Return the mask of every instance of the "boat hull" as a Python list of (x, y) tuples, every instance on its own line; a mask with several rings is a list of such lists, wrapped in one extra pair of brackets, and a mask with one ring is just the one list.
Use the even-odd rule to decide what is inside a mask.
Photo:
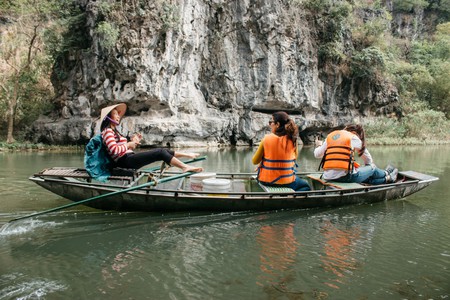
[[(427, 176), (426, 180), (413, 179), (398, 183), (357, 189), (337, 190), (320, 190), (305, 192), (281, 193), (247, 192), (236, 192), (224, 193), (189, 191), (172, 189), (141, 189), (120, 193), (96, 200), (83, 203), (84, 205), (103, 210), (132, 211), (196, 211), (219, 212), (246, 211), (262, 211), (311, 208), (318, 207), (333, 207), (360, 204), (367, 204), (396, 199), (404, 198), (425, 188), (438, 178)], [(44, 188), (60, 196), (76, 202), (108, 193), (119, 191), (127, 187), (118, 187), (73, 181), (60, 178), (45, 178), (34, 175), (30, 179)]]

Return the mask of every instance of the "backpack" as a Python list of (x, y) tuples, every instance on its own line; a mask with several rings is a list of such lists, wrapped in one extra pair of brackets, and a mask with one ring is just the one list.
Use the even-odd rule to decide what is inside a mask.
[(114, 163), (107, 151), (106, 147), (103, 143), (101, 134), (98, 134), (93, 137), (89, 141), (85, 148), (84, 161), (84, 165), (86, 170), (90, 176), (94, 179), (102, 182), (106, 182), (108, 178), (111, 174), (111, 170), (114, 164)]

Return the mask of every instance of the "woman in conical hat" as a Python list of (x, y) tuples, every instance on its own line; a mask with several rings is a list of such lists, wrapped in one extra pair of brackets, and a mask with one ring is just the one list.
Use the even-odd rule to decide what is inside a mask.
[(147, 151), (137, 153), (133, 151), (139, 145), (142, 138), (140, 134), (134, 134), (129, 142), (116, 128), (119, 124), (126, 111), (127, 106), (123, 103), (119, 103), (111, 106), (106, 107), (101, 110), (101, 133), (103, 141), (109, 154), (116, 164), (117, 167), (134, 169), (138, 169), (156, 161), (162, 161), (179, 168), (184, 172), (201, 172), (204, 168), (190, 166), (185, 164), (178, 159), (182, 157), (191, 158), (199, 157), (199, 153), (184, 153), (162, 148), (158, 148)]

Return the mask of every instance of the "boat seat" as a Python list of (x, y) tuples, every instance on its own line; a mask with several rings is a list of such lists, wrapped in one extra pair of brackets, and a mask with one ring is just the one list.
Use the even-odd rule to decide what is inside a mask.
[(111, 171), (111, 176), (109, 177), (120, 177), (127, 176), (136, 177), (137, 175), (137, 170), (135, 169), (130, 169), (122, 168), (116, 167), (118, 168), (113, 168)]
[[(77, 168), (54, 167), (46, 169), (38, 173), (34, 174), (34, 176), (47, 177), (69, 177), (76, 178), (85, 179), (89, 181), (92, 179), (85, 169)], [(118, 168), (118, 170), (114, 169), (112, 171), (112, 175), (107, 178), (110, 180), (121, 180), (130, 182), (134, 180), (138, 174), (134, 169), (132, 173), (129, 169), (124, 169)]]
[(308, 174), (307, 177), (310, 178), (312, 183), (315, 190), (319, 190), (322, 188), (317, 188), (321, 185), (324, 187), (328, 187), (332, 189), (349, 189), (360, 188), (364, 187), (364, 185), (357, 183), (345, 183), (332, 181), (328, 181), (321, 178), (321, 174), (315, 173), (313, 174)]
[(287, 187), (282, 187), (266, 186), (260, 183), (259, 182), (259, 186), (266, 192), (271, 193), (292, 193), (296, 192), (292, 189)]

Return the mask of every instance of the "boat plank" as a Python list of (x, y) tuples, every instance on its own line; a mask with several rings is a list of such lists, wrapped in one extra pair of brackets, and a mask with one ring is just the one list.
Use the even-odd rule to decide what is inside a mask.
[(399, 172), (400, 175), (408, 177), (413, 179), (422, 180), (426, 181), (427, 180), (433, 181), (438, 179), (438, 178), (433, 176), (421, 173), (414, 171), (403, 171)]

